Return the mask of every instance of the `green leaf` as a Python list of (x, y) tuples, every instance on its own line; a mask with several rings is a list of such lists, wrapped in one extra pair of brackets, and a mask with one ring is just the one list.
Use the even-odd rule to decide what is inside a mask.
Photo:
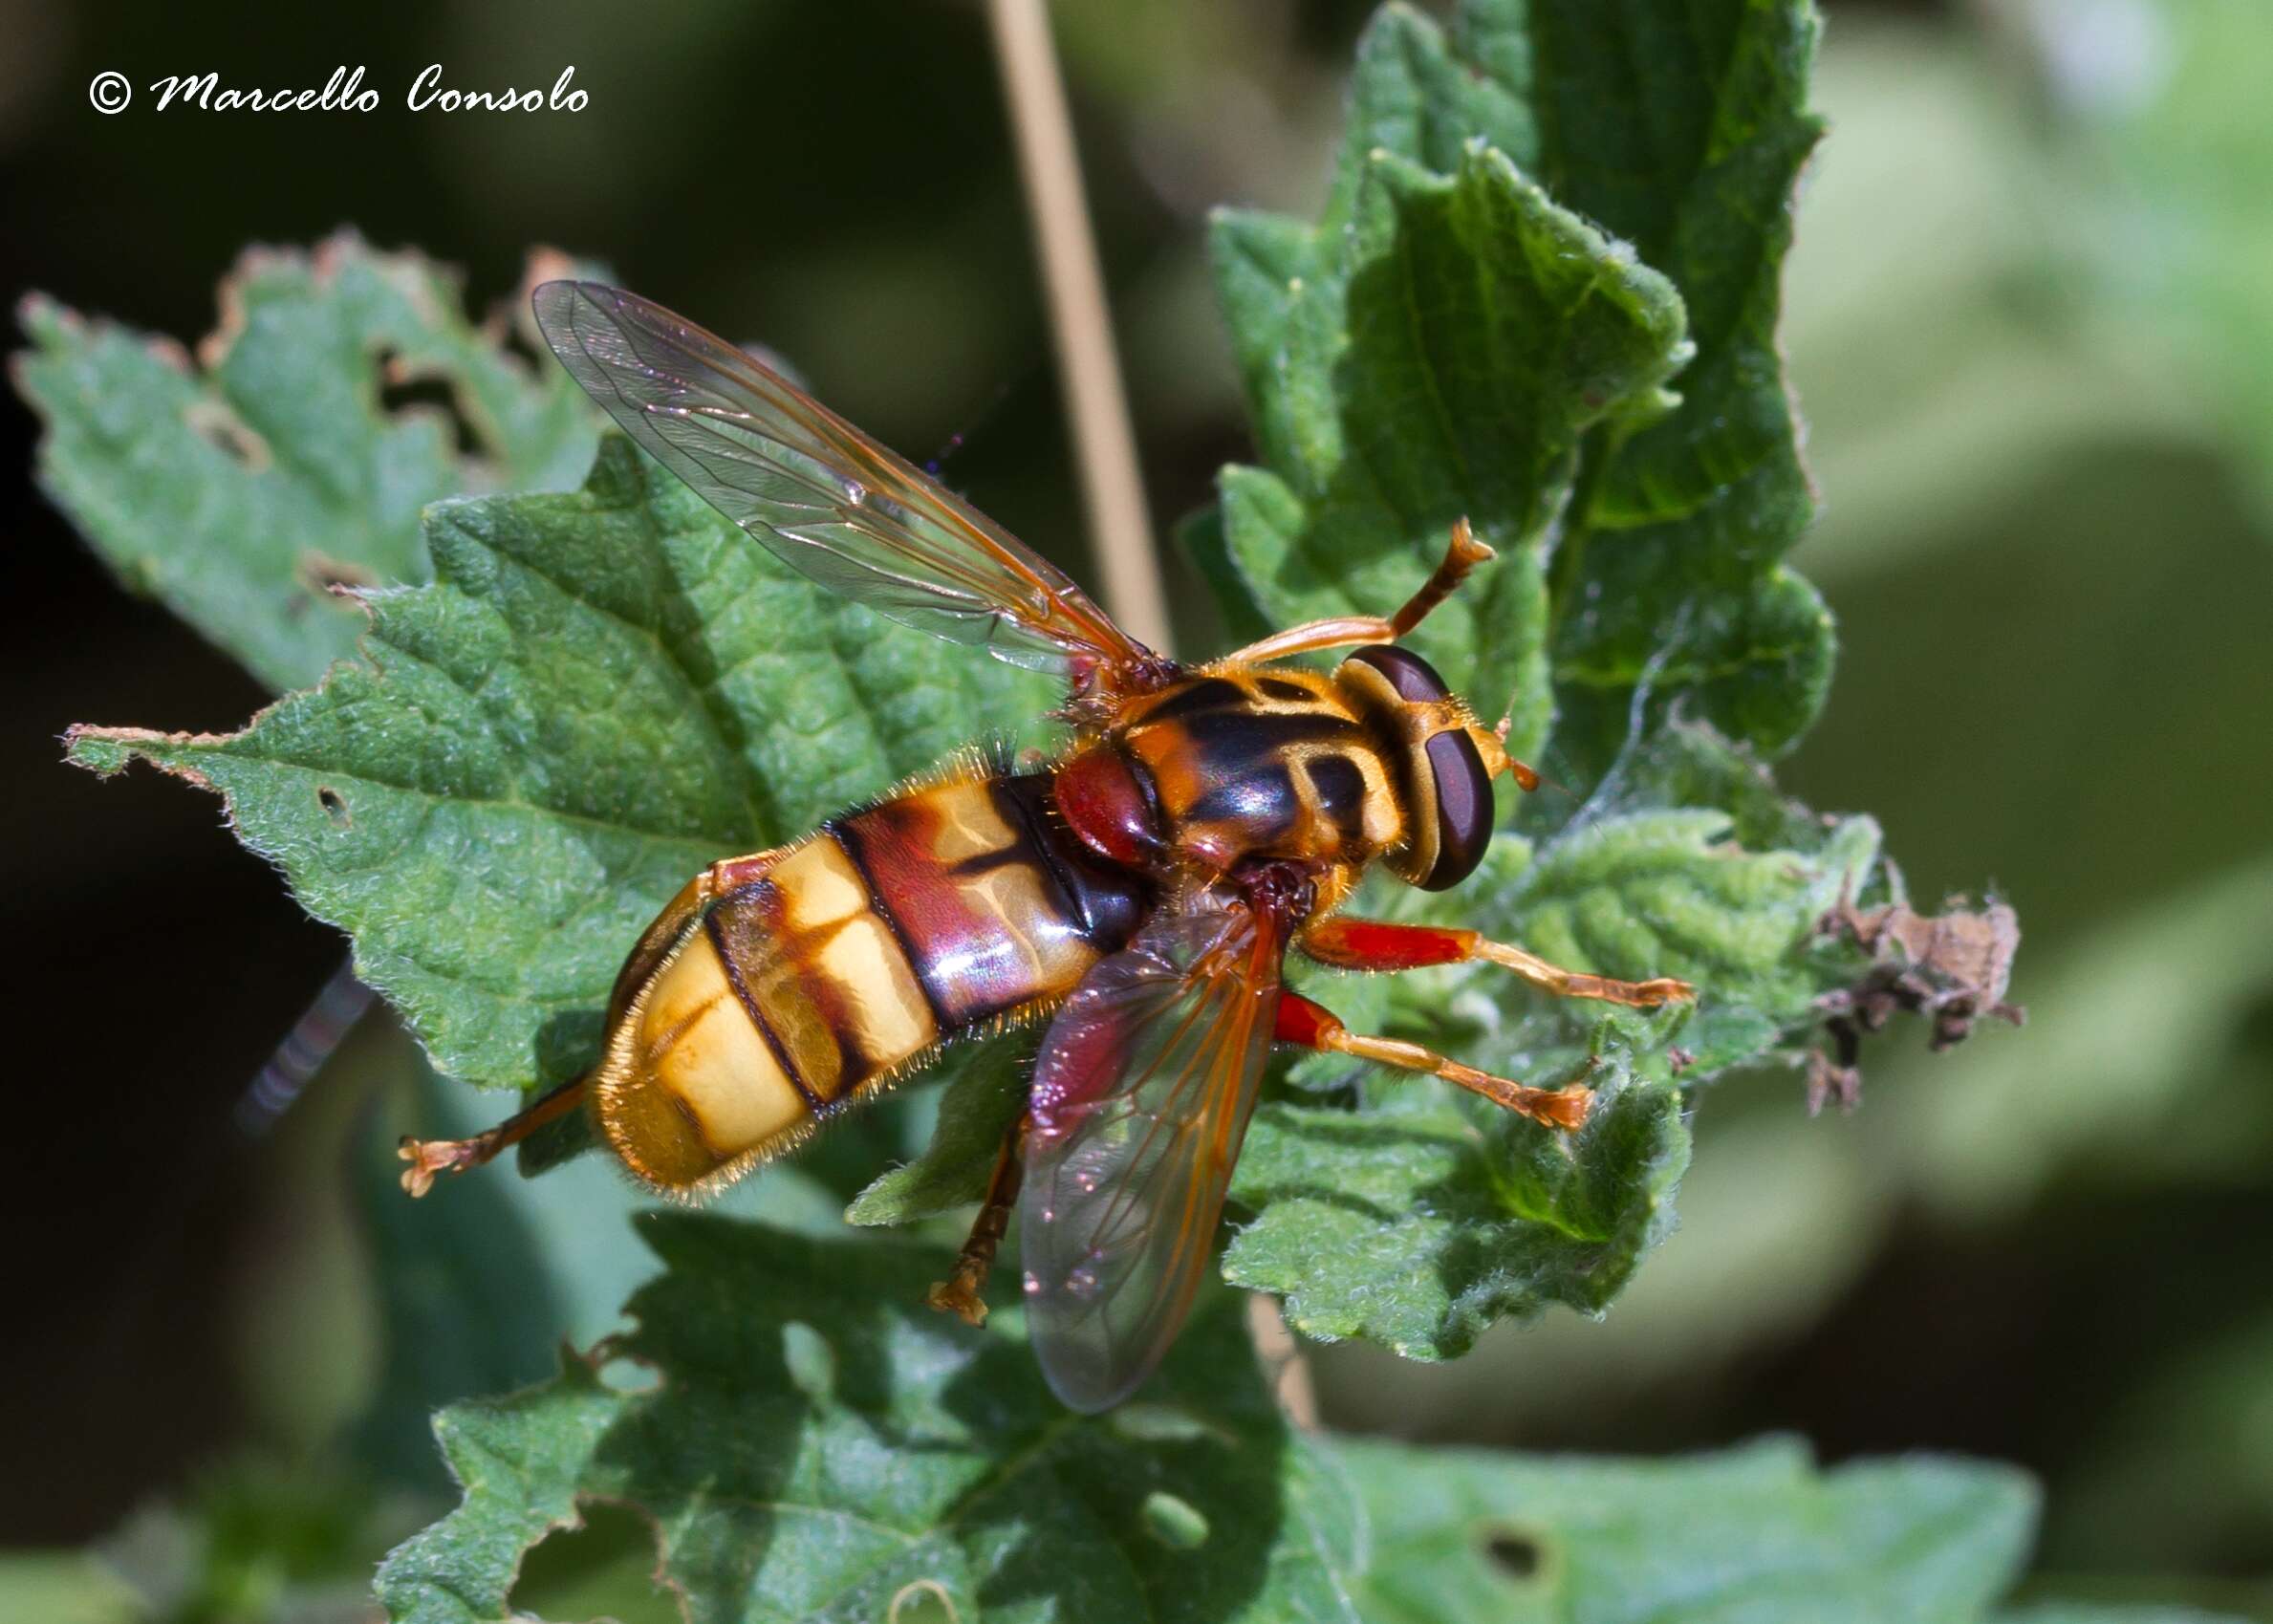
[(363, 1022), (314, 1085), (328, 1088), (368, 1083), (377, 1099), (345, 1159), (353, 1179), (381, 1338), (379, 1382), (353, 1432), (357, 1467), (379, 1482), (443, 1487), (426, 1423), (435, 1407), (468, 1393), (508, 1390), (551, 1372), (563, 1338), (589, 1343), (613, 1329), (620, 1301), (653, 1263), (626, 1235), (629, 1192), (612, 1171), (592, 1167), (602, 1186), (579, 1189), (566, 1210), (536, 1210), (558, 1184), (584, 1182), (575, 1174), (541, 1184), (508, 1179), (465, 1180), (444, 1201), (413, 1203), (402, 1197), (396, 1145), (405, 1134), (438, 1137), (478, 1132), (495, 1110), (434, 1074), (410, 1038), (391, 1020)]
[(1428, 1082), (1398, 1084), (1396, 1101), (1360, 1114), (1270, 1102), (1257, 1113), (1235, 1173), (1231, 1199), (1259, 1215), (1236, 1234), (1223, 1264), (1230, 1282), (1284, 1295), (1288, 1323), (1319, 1339), (1365, 1336), (1411, 1358), (1456, 1357), (1499, 1318), (1535, 1314), (1552, 1301), (1593, 1313), (1607, 1306), (1672, 1220), (1671, 1195), (1691, 1153), (1678, 1094), (1660, 1057), (1642, 1062), (1605, 1027), (1602, 1052), (1566, 1070), (1561, 1080), (1584, 1079), (1600, 1093), (1586, 1127), (1567, 1137), (1487, 1104), (1471, 1106)]
[[(26, 297), (19, 315), (34, 347), (14, 357), (13, 379), (45, 424), (36, 466), (41, 486), (128, 587), (155, 596), (275, 690), (314, 682), (333, 660), (351, 655), (363, 619), (332, 587), (419, 582), (429, 573), (418, 515), (426, 503), (470, 491), (571, 487), (591, 459), (596, 419), (565, 373), (507, 353), (504, 318), (481, 327), (465, 320), (455, 276), (416, 253), (378, 253), (345, 232), (310, 253), (251, 250), (221, 286), (222, 326), (190, 356), (177, 344), (79, 315), (40, 293)], [(388, 404), (387, 389), (416, 385), (447, 398), (459, 422), (435, 403)], [(536, 339), (520, 297), (511, 314), (527, 343)], [(530, 280), (566, 268), (532, 256)], [(474, 444), (460, 449), (459, 422)]]
[(934, 1137), (922, 1155), (906, 1164), (890, 1169), (867, 1184), (843, 1213), (847, 1223), (866, 1226), (907, 1223), (972, 1205), (985, 1198), (991, 1175), (1008, 1131), (1024, 1110), (1035, 1047), (1031, 1033), (1010, 1033), (984, 1040), (942, 1094)]
[[(348, 1181), (379, 1335), (377, 1379), (349, 1436), (356, 1466), (364, 1479), (428, 1491), (447, 1486), (443, 1463), (433, 1447), (429, 1418), (436, 1408), (472, 1393), (508, 1391), (552, 1374), (563, 1343), (588, 1347), (618, 1330), (624, 1300), (657, 1270), (653, 1254), (633, 1232), (631, 1214), (661, 1203), (603, 1157), (536, 1179), (494, 1176), (455, 1181), (444, 1199), (408, 1202), (400, 1187), (401, 1136), (465, 1137), (494, 1123), (499, 1103), (436, 1075), (413, 1039), (390, 1017), (361, 1021), (309, 1087), (312, 1101), (337, 1096), (364, 1101), (348, 1142), (292, 1156), (327, 1188)], [(840, 1153), (864, 1181), (881, 1160), (905, 1151), (891, 1114), (873, 1113), (840, 1125), (824, 1145), (725, 1194), (718, 1204), (736, 1215), (831, 1235), (841, 1233)], [(315, 1322), (278, 1327), (263, 1368), (338, 1362)]]
[[(2034, 1530), (2036, 1491), (2017, 1470), (1923, 1456), (1816, 1468), (1803, 1443), (1774, 1439), (1716, 1454), (1651, 1462), (1541, 1457), (1293, 1435), (1274, 1409), (1232, 1301), (1217, 1292), (1141, 1400), (1103, 1418), (1065, 1414), (1034, 1383), (1014, 1310), (981, 1331), (919, 1307), (921, 1288), (950, 1262), (945, 1251), (797, 1235), (712, 1218), (659, 1212), (637, 1225), (667, 1268), (628, 1305), (636, 1329), (524, 1393), (445, 1410), (436, 1430), (464, 1494), (460, 1507), (392, 1552), (378, 1578), (389, 1617), (427, 1624), (499, 1622), (534, 1605), (525, 1578), (551, 1554), (548, 1538), (597, 1512), (620, 1518), (606, 1592), (636, 1599), (625, 1574), (648, 1570), (697, 1624), (799, 1619), (879, 1620), (922, 1600), (963, 1618), (1402, 1624), (1699, 1624), (1977, 1620), (2011, 1585)], [(2147, 1624), (2156, 1613), (2084, 1612), (2074, 1616)]]
[[(1497, 149), (1469, 144), (1449, 174), (1435, 174), (1384, 146), (1344, 159), (1350, 218), (1345, 228), (1306, 229), (1277, 218), (1223, 213), (1213, 227), (1217, 282), (1270, 470), (1230, 470), (1222, 481), (1223, 544), (1265, 616), (1278, 622), (1395, 609), (1442, 557), (1452, 521), (1465, 514), (1481, 537), (1509, 555), (1436, 612), (1413, 640), (1461, 688), (1494, 708), (1508, 695), (1539, 696), (1546, 668), (1546, 595), (1540, 550), (1575, 477), (1577, 438), (1588, 425), (1651, 401), (1685, 353), (1679, 302), (1667, 283), (1581, 219), (1556, 206)], [(1547, 718), (1533, 707), (1515, 744), (1536, 743)], [(1381, 47), (1384, 24), (1370, 34), (1359, 84)]]
[(1398, 1084), (1334, 1056), (1307, 1057), (1288, 1076), (1308, 1099), (1265, 1105), (1232, 1191), (1250, 1218), (1226, 1255), (1228, 1278), (1288, 1294), (1291, 1321), (1315, 1335), (1367, 1335), (1419, 1358), (1457, 1354), (1491, 1321), (1560, 1303), (1598, 1312), (1666, 1227), (1688, 1148), (1685, 1091), (1787, 1044), (1815, 1025), (1817, 996), (1854, 978), (1859, 957), (1817, 938), (1821, 914), (1873, 881), (1879, 833), (1867, 817), (1826, 822), (1778, 793), (1761, 762), (1789, 747), (1821, 704), (1833, 653), (1829, 617), (1816, 592), (1779, 562), (1813, 512), (1774, 342), (1792, 184), (1821, 127), (1804, 106), (1816, 21), (1806, 0), (1465, 0), (1447, 30), (1401, 5), (1378, 12), (1361, 43), (1336, 175), (1317, 223), (1234, 212), (1215, 224), (1216, 279), (1265, 466), (1223, 472), (1219, 508), (1183, 530), (1235, 628), (1393, 608), (1435, 560), (1448, 517), (1464, 511), (1504, 552), (1413, 638), (1488, 715), (1510, 694), (1511, 749), (1543, 757), (1586, 794), (1528, 796), (1478, 876), (1440, 899), (1372, 884), (1353, 912), (1474, 926), (1575, 971), (1694, 982), (1699, 1007), (1652, 1015), (1556, 1004), (1491, 965), (1368, 980), (1294, 978), (1360, 1029), (1389, 1029), (1496, 1072), (1551, 1086), (1585, 1078), (1604, 1092), (1593, 1126), (1566, 1141), (1431, 1084)]
[(631, 1507), (657, 1530), (661, 1579), (680, 1592), (697, 1624), (791, 1619), (883, 1620), (897, 1598), (944, 1597), (959, 1618), (1256, 1621), (1297, 1617), (1355, 1622), (1345, 1592), (1356, 1554), (1356, 1516), (1347, 1484), (1276, 1414), (1230, 1303), (1201, 1313), (1141, 1402), (1104, 1419), (1070, 1417), (1040, 1387), (1012, 1312), (981, 1332), (921, 1307), (921, 1289), (948, 1267), (948, 1255), (865, 1240), (833, 1244), (708, 1218), (650, 1216), (640, 1227), (670, 1271), (633, 1299), (638, 1328), (611, 1351), (653, 1368), (654, 1387), (627, 1393), (580, 1360), (527, 1393), (444, 1411), (436, 1431), (465, 1493), (461, 1508), (396, 1551), (379, 1572), (379, 1594), (393, 1619), (447, 1624), (506, 1618), (523, 1554), (595, 1502)]
[(1833, 1618), (1926, 1624), (1977, 1618), (2006, 1589), (2026, 1552), (2036, 1500), (2027, 1479), (2010, 1469), (1922, 1456), (1817, 1470), (1799, 1442), (1769, 1440), (1720, 1454), (1659, 1462), (1589, 1461), (1344, 1441), (1336, 1450), (1362, 1491), (1370, 1525), (1372, 1560), (1355, 1594), (1368, 1624), (1809, 1624)]
[[(1627, 978), (1671, 973), (1703, 988), (1697, 1015), (1680, 1032), (1698, 1080), (1751, 1058), (1787, 1032), (1813, 1025), (1813, 998), (1839, 978), (1829, 967), (1849, 961), (1816, 949), (1816, 921), (1845, 895), (1860, 894), (1878, 858), (1878, 831), (1868, 817), (1843, 820), (1805, 850), (1748, 851), (1731, 841), (1733, 818), (1716, 808), (1635, 812), (1579, 828), (1544, 850), (1504, 909), (1516, 938), (1551, 962)], [(1485, 984), (1520, 1021), (1536, 1000), (1497, 977)]]
[[(1851, 976), (1858, 960), (1816, 938), (1817, 920), (1845, 894), (1859, 893), (1877, 859), (1878, 830), (1867, 817), (1823, 826), (1777, 798), (1743, 756), (1700, 727), (1673, 730), (1620, 787), (1644, 804), (1680, 784), (1713, 787), (1738, 808), (1592, 812), (1533, 854), (1507, 836), (1442, 915), (1490, 925), (1560, 965), (1628, 978), (1669, 973), (1699, 986), (1699, 1007), (1641, 1013), (1545, 997), (1493, 965), (1308, 985), (1342, 1011), (1355, 1013), (1352, 991), (1371, 985), (1384, 1025), (1424, 1036), (1474, 1064), (1544, 1086), (1583, 1082), (1598, 1091), (1590, 1123), (1567, 1137), (1431, 1081), (1396, 1082), (1326, 1056), (1304, 1064), (1301, 1082), (1363, 1077), (1372, 1106), (1357, 1113), (1274, 1101), (1260, 1110), (1235, 1175), (1232, 1198), (1255, 1215), (1227, 1250), (1224, 1272), (1236, 1284), (1285, 1294), (1289, 1323), (1317, 1337), (1365, 1336), (1415, 1358), (1456, 1357), (1497, 1319), (1533, 1316), (1552, 1303), (1599, 1313), (1672, 1223), (1672, 1193), (1690, 1158), (1683, 1092), (1813, 1026), (1815, 995)], [(1754, 852), (1730, 840), (1738, 831), (1795, 843)]]
[(1568, 769), (1589, 780), (1606, 769), (1622, 738), (1633, 692), (1646, 672), (1659, 712), (1678, 700), (1731, 735), (1776, 755), (1794, 744), (1823, 704), (1834, 647), (1829, 618), (1814, 590), (1778, 564), (1813, 517), (1814, 500), (1798, 451), (1798, 422), (1776, 345), (1782, 263), (1792, 238), (1792, 188), (1823, 128), (1805, 103), (1819, 25), (1811, 0), (1633, 0), (1608, 9), (1591, 0), (1501, 0), (1477, 11), (1525, 15), (1538, 147), (1528, 160), (1555, 198), (1631, 241), (1641, 259), (1671, 278), (1685, 303), (1697, 356), (1678, 378), (1679, 407), (1630, 435), (1597, 432), (1589, 444), (1583, 487), (1554, 559), (1554, 664), (1567, 717), (1555, 743)]
[[(1359, 1029), (1394, 1031), (1505, 1076), (1600, 1089), (1594, 1123), (1568, 1141), (1435, 1083), (1400, 1083), (1335, 1057), (1310, 1058), (1259, 1117), (1233, 1192), (1244, 1228), (1225, 1264), (1231, 1279), (1289, 1294), (1298, 1325), (1446, 1357), (1496, 1318), (1560, 1303), (1598, 1312), (1670, 1223), (1694, 1086), (1790, 1041), (1856, 964), (1815, 939), (1819, 914), (1871, 878), (1877, 831), (1866, 818), (1828, 825), (1778, 796), (1761, 765), (1816, 702), (1830, 645), (1813, 591), (1779, 570), (1793, 425), (1780, 383), (1744, 359), (1772, 322), (1788, 173), (1815, 128), (1797, 109), (1811, 15), (1803, 5), (1703, 3), (1692, 36), (1658, 0), (1586, 14), (1634, 56), (1593, 44), (1564, 54), (1609, 119), (1666, 76), (1669, 133), (1620, 170), (1569, 157), (1586, 98), (1540, 99), (1529, 72), (1581, 12), (1477, 0), (1453, 33), (1394, 6), (1367, 32), (1340, 170), (1319, 224), (1227, 214), (1214, 233), (1219, 275), (1268, 467), (1225, 471), (1221, 510), (1189, 528), (1212, 574), (1255, 622), (1394, 606), (1440, 558), (1452, 519), (1465, 512), (1505, 555), (1434, 616), (1418, 639), (1466, 691), (1510, 698), (1512, 746), (1590, 761), (1583, 804), (1536, 795), (1473, 880), (1440, 898), (1375, 879), (1359, 902), (1389, 917), (1469, 923), (1584, 972), (1692, 981), (1701, 1006), (1642, 1014), (1554, 1002), (1494, 965), (1358, 981), (1295, 974)], [(1043, 683), (895, 628), (793, 576), (681, 486), (610, 439), (582, 493), (447, 502), (427, 515), (432, 585), (369, 595), (368, 655), (224, 739), (78, 729), (74, 758), (107, 771), (137, 754), (219, 790), (242, 839), (279, 865), (308, 909), (352, 933), (359, 971), (400, 1007), (442, 1069), (492, 1087), (552, 1084), (590, 1063), (616, 965), (658, 906), (709, 861), (798, 837), (830, 813), (937, 761), (988, 720), (1037, 715), (1052, 700)], [(990, 1063), (947, 1093), (930, 1150), (859, 1196), (855, 1222), (907, 1222), (968, 1202), (981, 1189), (1017, 1099), (1015, 1070)], [(1674, 285), (1526, 175), (1520, 161), (1698, 284), (1699, 378), (1678, 409), (1662, 386), (1691, 349)], [(883, 1158), (840, 1132), (804, 1159), (829, 1188), (852, 1196)], [(1613, 609), (1659, 626), (1646, 648), (1603, 642), (1591, 666), (1553, 652)], [(1589, 541), (1584, 523), (1646, 494), (1682, 506), (1679, 525)], [(1630, 604), (1609, 582), (1622, 560), (1679, 557), (1686, 574)], [(1734, 464), (1743, 430), (1764, 444), (1757, 487)], [(1737, 628), (1742, 658), (1699, 637)]]
[(427, 510), (432, 585), (369, 595), (368, 663), (337, 666), (319, 688), (281, 700), (234, 736), (163, 736), (128, 729), (76, 729), (72, 759), (107, 772), (139, 756), (219, 790), (241, 840), (280, 866), (304, 908), (353, 935), (357, 972), (403, 1011), (443, 1071), (487, 1087), (561, 1082), (591, 1063), (608, 988), (629, 945), (669, 896), (714, 859), (795, 839), (843, 806), (945, 758), (991, 718), (1035, 716), (1050, 703), (1035, 680), (893, 625), (794, 576), (668, 474), (610, 437), (580, 493), (455, 500)]
[[(1414, 639), (1487, 709), (1515, 686), (1519, 748), (1534, 747), (1556, 711), (1553, 761), (1583, 782), (1605, 773), (1625, 735), (1637, 686), (1657, 719), (1677, 703), (1773, 754), (1790, 746), (1820, 708), (1831, 666), (1831, 624), (1818, 595), (1779, 563), (1814, 511), (1774, 337), (1792, 185), (1821, 129), (1804, 103), (1817, 24), (1808, 0), (1467, 0), (1448, 35), (1404, 6), (1385, 6), (1361, 43), (1346, 137), (1330, 199), (1317, 225), (1236, 213), (1216, 223), (1217, 280), (1266, 468), (1226, 471), (1220, 518), (1186, 531), (1237, 620), (1387, 610), (1419, 578), (1450, 513), (1466, 509), (1483, 535), (1527, 556), (1446, 609)], [(1453, 228), (1414, 201), (1434, 185), (1468, 201), (1444, 218), (1472, 217), (1484, 169), (1520, 190), (1526, 229), (1500, 235)], [(1510, 238), (1558, 245), (1554, 262), (1509, 249)], [(1504, 314), (1535, 340), (1509, 348)], [(1658, 387), (1680, 362), (1678, 402)], [(1666, 288), (1686, 307), (1686, 340)]]

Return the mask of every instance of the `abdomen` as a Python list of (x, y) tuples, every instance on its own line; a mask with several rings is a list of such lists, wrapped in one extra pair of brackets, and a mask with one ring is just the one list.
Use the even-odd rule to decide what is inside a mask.
[(978, 1028), (1037, 1017), (1065, 996), (1094, 962), (1126, 942), (1143, 906), (1137, 878), (1093, 860), (1050, 816), (1047, 775), (972, 775), (924, 785), (829, 823), (750, 882), (712, 901), (614, 1024), (595, 1087), (595, 1109), (607, 1140), (640, 1178), (671, 1191), (708, 1189), (802, 1140), (818, 1123), (926, 1059), (941, 1043)]

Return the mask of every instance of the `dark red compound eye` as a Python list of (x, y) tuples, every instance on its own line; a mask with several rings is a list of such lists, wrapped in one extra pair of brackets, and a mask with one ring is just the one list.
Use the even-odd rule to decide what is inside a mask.
[(1349, 658), (1373, 667), (1386, 677), (1399, 697), (1406, 701), (1423, 703), (1447, 699), (1449, 692), (1441, 678), (1428, 662), (1417, 654), (1392, 643), (1362, 647)]
[[(1421, 753), (1434, 787), (1439, 838), (1436, 857), (1427, 874), (1414, 882), (1420, 888), (1435, 891), (1453, 887), (1475, 871), (1490, 842), (1495, 812), (1490, 777), (1478, 748), (1464, 730), (1449, 729), (1429, 737)], [(1396, 645), (1377, 645), (1361, 649), (1351, 657), (1381, 672), (1404, 702), (1422, 704), (1445, 700), (1450, 692), (1435, 669), (1418, 655)]]
[(1440, 842), (1437, 857), (1428, 875), (1418, 882), (1421, 889), (1437, 891), (1458, 884), (1475, 871), (1489, 844), (1495, 812), (1490, 778), (1477, 747), (1464, 731), (1445, 731), (1436, 735), (1427, 742), (1426, 756), (1436, 786)]

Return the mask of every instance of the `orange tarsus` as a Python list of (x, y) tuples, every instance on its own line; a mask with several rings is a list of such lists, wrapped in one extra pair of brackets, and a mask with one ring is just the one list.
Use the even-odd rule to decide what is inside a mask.
[(422, 1197), (430, 1191), (437, 1173), (461, 1171), (465, 1166), (477, 1164), (479, 1158), (469, 1154), (474, 1140), (423, 1140), (405, 1135), (399, 1144), (399, 1157), (413, 1164), (400, 1175), (401, 1187), (414, 1199)]
[(1491, 548), (1474, 537), (1468, 519), (1464, 515), (1455, 520), (1445, 556), (1423, 585), (1389, 621), (1395, 638), (1408, 635), (1436, 607), (1449, 596), (1477, 566), (1497, 556)]
[(988, 1313), (982, 1292), (1009, 1221), (1023, 1179), (1023, 1147), (1031, 1117), (1022, 1113), (1006, 1134), (980, 1210), (948, 1280), (933, 1285), (926, 1293), (926, 1303), (937, 1310), (953, 1313), (972, 1327), (984, 1326)]
[(399, 1142), (398, 1157), (411, 1164), (400, 1176), (401, 1186), (414, 1200), (428, 1193), (438, 1173), (457, 1173), (487, 1163), (504, 1150), (527, 1137), (531, 1132), (581, 1106), (591, 1081), (589, 1072), (552, 1090), (524, 1111), (479, 1135), (462, 1140), (424, 1140), (406, 1136)]
[(1352, 1033), (1336, 1015), (1309, 999), (1290, 991), (1282, 995), (1274, 1036), (1277, 1040), (1436, 1076), (1474, 1092), (1497, 1104), (1554, 1128), (1570, 1131), (1584, 1125), (1591, 1101), (1591, 1091), (1582, 1088), (1545, 1090), (1489, 1074), (1412, 1043)]
[(1393, 617), (1347, 616), (1316, 620), (1286, 628), (1251, 643), (1214, 662), (1211, 669), (1283, 660), (1293, 655), (1334, 648), (1393, 642), (1410, 634), (1438, 606), (1444, 601), (1478, 565), (1497, 556), (1490, 547), (1475, 538), (1465, 517), (1455, 522), (1446, 554), (1426, 581)]
[(937, 1310), (953, 1314), (967, 1325), (978, 1329), (985, 1324), (988, 1311), (985, 1304), (973, 1284), (966, 1280), (960, 1268), (948, 1281), (933, 1284), (925, 1293), (926, 1305)]

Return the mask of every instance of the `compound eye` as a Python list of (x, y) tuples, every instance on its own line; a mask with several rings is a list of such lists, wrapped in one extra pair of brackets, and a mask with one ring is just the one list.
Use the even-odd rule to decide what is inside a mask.
[(1371, 666), (1387, 679), (1399, 698), (1408, 702), (1424, 703), (1447, 699), (1449, 691), (1440, 675), (1424, 659), (1409, 650), (1394, 644), (1382, 644), (1361, 648), (1349, 658)]
[(1439, 892), (1459, 883), (1475, 871), (1489, 844), (1496, 812), (1490, 777), (1478, 748), (1463, 730), (1446, 730), (1428, 739), (1425, 755), (1435, 784), (1439, 840), (1436, 859), (1427, 875), (1417, 882), (1421, 889)]

